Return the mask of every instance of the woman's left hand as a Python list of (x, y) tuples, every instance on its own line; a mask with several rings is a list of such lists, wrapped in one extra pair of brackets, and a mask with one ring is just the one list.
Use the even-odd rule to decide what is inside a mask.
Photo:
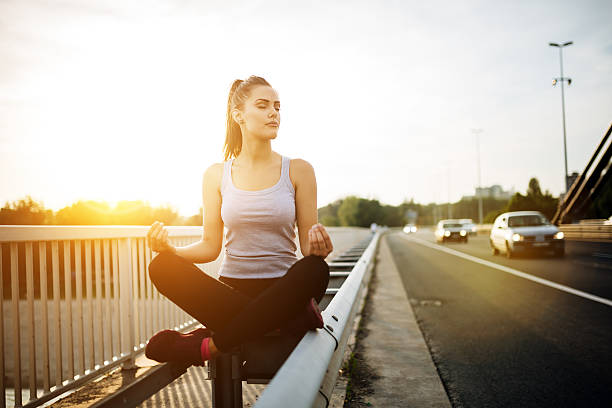
[(333, 251), (333, 247), (331, 239), (324, 226), (320, 224), (314, 224), (308, 232), (309, 242), (309, 255), (316, 255), (325, 258)]

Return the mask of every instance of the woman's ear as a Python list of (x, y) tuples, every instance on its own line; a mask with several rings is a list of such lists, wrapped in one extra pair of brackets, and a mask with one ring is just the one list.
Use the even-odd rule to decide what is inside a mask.
[(234, 121), (238, 124), (244, 123), (244, 121), (242, 117), (242, 114), (239, 109), (233, 109), (232, 112), (232, 117)]

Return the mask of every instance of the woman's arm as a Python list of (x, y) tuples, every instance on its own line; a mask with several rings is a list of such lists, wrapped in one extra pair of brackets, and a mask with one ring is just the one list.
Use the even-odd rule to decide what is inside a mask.
[(301, 253), (305, 256), (310, 255), (315, 255), (326, 257), (334, 249), (330, 238), (326, 230), (322, 225), (317, 223), (318, 218), (317, 207), (317, 190), (315, 174), (312, 166), (306, 161), (299, 159), (291, 160), (290, 175), (295, 187), (295, 194), (296, 216)]
[(174, 247), (169, 244), (167, 230), (164, 229), (163, 223), (155, 222), (146, 236), (152, 249), (158, 252), (167, 251), (171, 251), (193, 263), (205, 263), (213, 261), (218, 257), (222, 246), (223, 232), (223, 222), (221, 218), (221, 198), (220, 187), (223, 169), (223, 163), (211, 165), (204, 174), (202, 190), (204, 210), (203, 219), (203, 235), (201, 240), (187, 246), (181, 247)]

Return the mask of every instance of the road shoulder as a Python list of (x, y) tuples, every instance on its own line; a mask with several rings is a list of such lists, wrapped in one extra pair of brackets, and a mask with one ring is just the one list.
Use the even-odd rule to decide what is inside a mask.
[(360, 402), (367, 406), (382, 407), (450, 407), (451, 405), (417, 323), (385, 236), (380, 246), (373, 284), (370, 289), (372, 292), (366, 305), (368, 313), (362, 324), (363, 337), (358, 338), (358, 349), (363, 360), (355, 362), (371, 368), (372, 381), (368, 385), (370, 391), (363, 395)]

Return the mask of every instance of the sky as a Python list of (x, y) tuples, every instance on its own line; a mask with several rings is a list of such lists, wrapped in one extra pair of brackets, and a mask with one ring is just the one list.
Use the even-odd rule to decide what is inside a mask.
[(568, 171), (582, 171), (612, 120), (612, 2), (606, 1), (305, 1), (295, 2), (273, 1), (68, 0), (62, 1), (0, 0), (0, 205), (29, 195), (55, 211), (78, 200), (143, 200), (155, 205), (172, 205), (183, 215), (196, 214), (201, 204), (201, 178), (208, 165), (222, 161), (227, 96), (232, 80), (256, 75), (265, 77), (278, 92), (282, 103), (280, 133), (271, 147), (285, 156), (306, 159), (316, 170), (319, 207), (351, 194), (395, 205), (409, 198), (421, 203), (455, 201), (472, 194), (478, 183), (477, 141), (473, 129), (479, 129), (481, 184), (524, 192), (531, 177), (537, 177), (543, 189), (557, 195), (564, 191), (564, 179), (561, 89), (552, 86), (552, 79), (559, 76), (559, 51), (547, 43), (573, 41), (563, 52), (564, 74), (574, 82), (565, 89)]

